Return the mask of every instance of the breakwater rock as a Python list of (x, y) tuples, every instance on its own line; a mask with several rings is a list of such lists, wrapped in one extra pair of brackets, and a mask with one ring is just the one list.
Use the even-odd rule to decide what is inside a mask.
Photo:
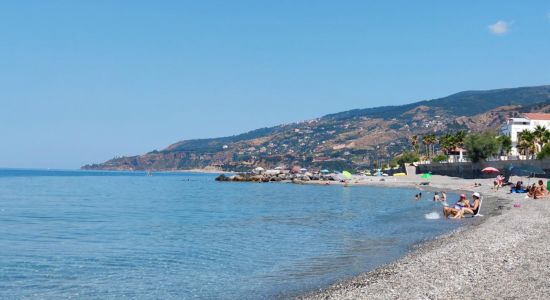
[(330, 176), (315, 174), (265, 174), (243, 173), (233, 175), (229, 175), (221, 174), (214, 180), (224, 182), (270, 182), (293, 181), (302, 181), (323, 180), (332, 181), (337, 179), (332, 176)]

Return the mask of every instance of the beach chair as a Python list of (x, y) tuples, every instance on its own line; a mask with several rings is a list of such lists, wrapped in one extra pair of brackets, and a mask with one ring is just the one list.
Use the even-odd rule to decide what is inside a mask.
[(478, 209), (476, 214), (474, 215), (469, 215), (469, 214), (463, 217), (472, 217), (470, 218), (477, 217), (481, 217), (484, 215), (480, 214), (483, 201), (483, 196), (481, 196), (480, 199), (480, 201)]

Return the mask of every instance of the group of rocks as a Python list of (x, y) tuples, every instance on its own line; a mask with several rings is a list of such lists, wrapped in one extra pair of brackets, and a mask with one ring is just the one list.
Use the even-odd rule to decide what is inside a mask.
[(229, 175), (221, 174), (214, 180), (218, 181), (241, 182), (270, 182), (293, 181), (300, 181), (323, 180), (335, 180), (337, 179), (329, 175), (311, 174), (312, 175), (300, 174), (283, 174), (269, 175), (265, 174), (243, 173), (233, 175)]

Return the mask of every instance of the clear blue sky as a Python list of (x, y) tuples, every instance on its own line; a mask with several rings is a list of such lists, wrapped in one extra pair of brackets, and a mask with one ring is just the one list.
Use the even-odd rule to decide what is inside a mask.
[(350, 109), (404, 103), (444, 96), (459, 91), (550, 84), (550, 1), (392, 1), (27, 1), (0, 1), (0, 167), (77, 168), (86, 163), (102, 162), (116, 155), (132, 155), (163, 148), (177, 140), (230, 135), (258, 128), (307, 119)]

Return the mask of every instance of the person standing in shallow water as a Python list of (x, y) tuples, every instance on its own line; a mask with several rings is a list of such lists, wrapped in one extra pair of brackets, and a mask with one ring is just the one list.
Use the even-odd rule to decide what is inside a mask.
[(444, 190), (441, 194), (441, 200), (442, 202), (446, 202), (447, 198), (446, 193)]
[(438, 193), (439, 192), (435, 192), (434, 194), (433, 201), (436, 202), (440, 201), (440, 197)]

